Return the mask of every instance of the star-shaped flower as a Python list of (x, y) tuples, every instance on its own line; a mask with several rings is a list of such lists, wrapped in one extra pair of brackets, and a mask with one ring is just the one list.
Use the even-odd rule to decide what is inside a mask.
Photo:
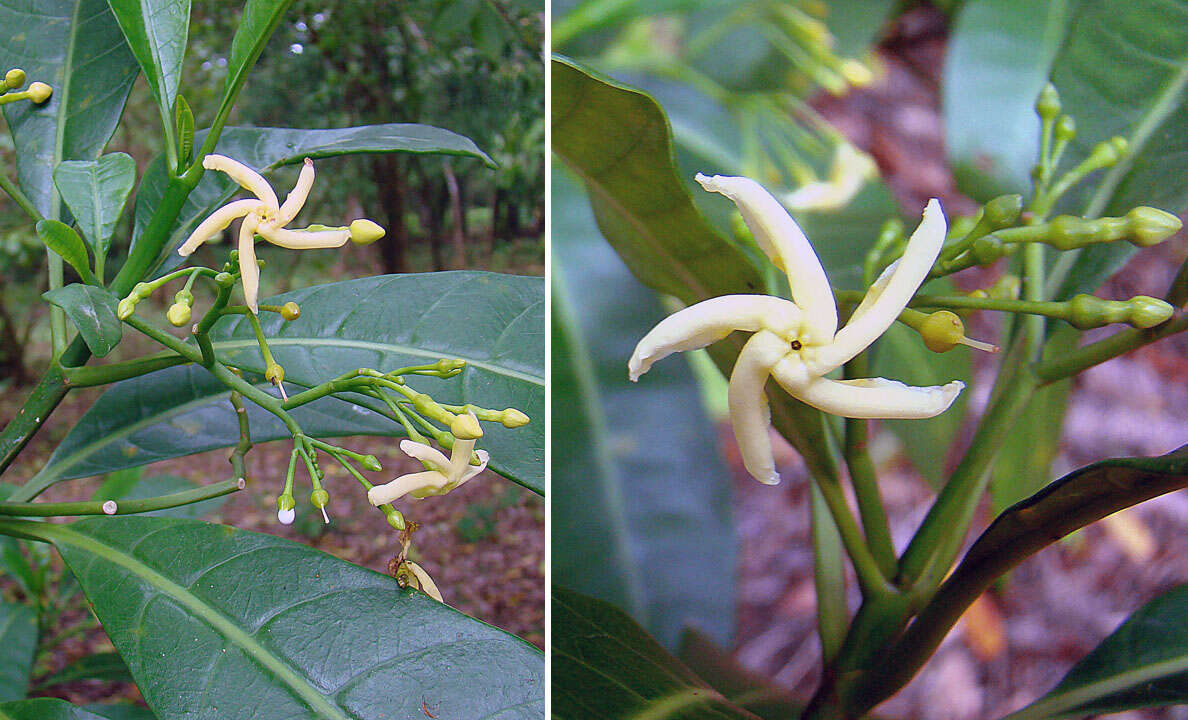
[(275, 192), (262, 176), (242, 163), (222, 155), (212, 154), (203, 157), (203, 167), (225, 173), (254, 195), (254, 199), (233, 201), (216, 211), (199, 224), (177, 252), (185, 258), (202, 244), (224, 230), (235, 219), (242, 217), (238, 242), (239, 262), (246, 305), (258, 315), (259, 270), (254, 249), (256, 233), (275, 245), (291, 249), (340, 248), (351, 238), (364, 245), (383, 235), (382, 228), (368, 220), (355, 220), (350, 227), (324, 230), (292, 230), (285, 227), (301, 210), (308, 196), (314, 180), (313, 162), (306, 157), (297, 182), (283, 204), (279, 204)]
[(832, 159), (828, 180), (811, 182), (784, 196), (784, 205), (794, 211), (803, 210), (835, 210), (847, 206), (859, 192), (867, 181), (877, 176), (877, 166), (871, 157), (848, 143), (842, 142), (837, 146)]
[(793, 301), (764, 295), (728, 295), (699, 302), (664, 319), (639, 342), (629, 362), (629, 376), (634, 382), (657, 361), (674, 352), (701, 348), (724, 338), (737, 329), (754, 333), (740, 352), (730, 378), (728, 400), (733, 429), (747, 470), (758, 480), (771, 485), (778, 482), (769, 436), (770, 412), (763, 388), (770, 375), (792, 396), (827, 413), (856, 418), (928, 418), (947, 410), (964, 386), (960, 381), (932, 387), (912, 387), (885, 378), (833, 380), (824, 376), (864, 350), (891, 325), (926, 278), (942, 246), (947, 226), (937, 200), (930, 201), (900, 260), (888, 267), (871, 287), (844, 328), (837, 330), (838, 317), (833, 294), (824, 270), (803, 232), (779, 202), (755, 181), (739, 177), (697, 175), (697, 181), (708, 191), (721, 193), (735, 202), (755, 239), (776, 266), (787, 273)]
[[(485, 469), (489, 458), (488, 453), (482, 450), (474, 451), (475, 439), (455, 439), (450, 458), (446, 457), (442, 452), (426, 444), (406, 439), (401, 441), (400, 448), (406, 454), (421, 461), (428, 469), (424, 471), (401, 476), (386, 484), (373, 487), (368, 491), (368, 500), (375, 506), (393, 502), (409, 493), (415, 498), (443, 495), (460, 486)], [(470, 465), (472, 453), (477, 454), (479, 465)]]

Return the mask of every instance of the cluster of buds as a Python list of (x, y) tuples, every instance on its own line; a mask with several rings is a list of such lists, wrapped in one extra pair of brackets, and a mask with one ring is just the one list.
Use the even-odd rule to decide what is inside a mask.
[(52, 96), (53, 90), (48, 84), (38, 81), (32, 82), (26, 90), (20, 90), (26, 83), (26, 74), (24, 70), (19, 68), (12, 68), (5, 74), (3, 86), (4, 92), (0, 96), (0, 105), (27, 99), (35, 104), (43, 104)]

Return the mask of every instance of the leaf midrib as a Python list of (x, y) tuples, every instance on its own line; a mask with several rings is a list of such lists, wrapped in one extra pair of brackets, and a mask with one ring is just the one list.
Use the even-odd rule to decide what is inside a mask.
[(143, 580), (163, 594), (179, 602), (226, 639), (236, 645), (271, 672), (314, 710), (323, 716), (340, 720), (352, 720), (339, 709), (333, 705), (286, 661), (275, 655), (221, 613), (200, 601), (192, 592), (143, 563), (116, 548), (84, 535), (65, 526), (47, 524), (41, 533), (56, 544), (72, 545), (122, 567)]
[(1050, 695), (1036, 703), (1006, 717), (1002, 720), (1022, 720), (1032, 718), (1054, 717), (1075, 710), (1079, 707), (1119, 692), (1134, 688), (1144, 683), (1161, 679), (1188, 671), (1188, 651), (1180, 657), (1144, 665), (1126, 672), (1117, 673), (1107, 678), (1078, 687), (1055, 695)]

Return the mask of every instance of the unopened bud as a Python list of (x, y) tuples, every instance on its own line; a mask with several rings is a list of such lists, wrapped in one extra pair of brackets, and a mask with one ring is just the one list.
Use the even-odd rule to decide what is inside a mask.
[(1128, 301), (1129, 309), (1128, 323), (1134, 327), (1142, 329), (1151, 328), (1168, 320), (1174, 313), (1174, 308), (1168, 303), (1160, 299), (1147, 296), (1137, 296)]
[(366, 469), (372, 471), (378, 471), (382, 470), (382, 466), (378, 459), (373, 455), (366, 455), (359, 459), (360, 464)]
[(1075, 138), (1076, 132), (1076, 127), (1074, 119), (1070, 115), (1065, 115), (1060, 118), (1055, 127), (1054, 134), (1057, 141), (1062, 142), (1068, 142)]
[(386, 232), (383, 227), (372, 221), (367, 219), (357, 219), (352, 221), (349, 227), (350, 237), (351, 241), (359, 245), (368, 245), (378, 240), (384, 236)]
[(45, 102), (51, 97), (53, 90), (49, 85), (43, 82), (34, 82), (29, 87), (27, 91), (29, 99), (36, 104), (40, 104)]
[(970, 252), (976, 260), (979, 265), (989, 265), (1005, 255), (1006, 251), (1003, 243), (1000, 238), (993, 235), (988, 235), (976, 239), (970, 246)]
[(1054, 120), (1061, 111), (1061, 104), (1058, 91), (1053, 84), (1049, 82), (1045, 86), (1041, 91), (1037, 99), (1035, 107), (1037, 114), (1042, 118), (1046, 120)]
[(295, 518), (295, 501), (292, 495), (288, 494), (284, 494), (277, 497), (278, 517), (278, 521), (282, 524), (288, 525), (292, 524)]
[(1127, 223), (1131, 242), (1142, 247), (1149, 247), (1169, 238), (1181, 229), (1182, 223), (1178, 217), (1170, 213), (1151, 207), (1140, 206), (1133, 209), (1124, 216)]
[(119, 301), (117, 308), (117, 318), (121, 320), (126, 320), (134, 314), (135, 308), (135, 302), (131, 297), (127, 297)]
[(1089, 163), (1098, 168), (1110, 167), (1117, 163), (1125, 154), (1128, 147), (1128, 142), (1120, 136), (1116, 136), (1108, 140), (1097, 144), (1092, 150), (1088, 159)]
[(521, 427), (529, 423), (530, 419), (526, 414), (519, 410), (514, 408), (508, 408), (502, 411), (501, 423), (508, 428), (514, 428)]
[(213, 278), (217, 285), (224, 288), (228, 287), (234, 283), (234, 279), (231, 273), (224, 271), (216, 274)]
[(1023, 197), (1018, 194), (1010, 194), (997, 197), (985, 204), (983, 218), (995, 230), (1011, 226), (1018, 220), (1023, 206)]
[(917, 329), (920, 333), (926, 347), (934, 352), (941, 353), (949, 351), (959, 345), (964, 345), (988, 352), (998, 352), (998, 348), (990, 344), (968, 338), (964, 335), (964, 326), (960, 318), (953, 312), (946, 310), (941, 310), (928, 315)]
[(1049, 231), (1045, 242), (1058, 249), (1065, 250), (1083, 247), (1098, 240), (1099, 227), (1094, 221), (1070, 215), (1061, 215), (1052, 219), (1049, 224)]
[(278, 385), (283, 382), (285, 374), (283, 367), (279, 363), (272, 362), (266, 367), (265, 377), (268, 381), (276, 385)]
[(26, 80), (26, 74), (24, 70), (19, 68), (14, 68), (5, 73), (4, 82), (7, 88), (12, 89), (17, 89), (23, 86)]
[(296, 302), (290, 301), (284, 304), (281, 308), (280, 313), (284, 320), (291, 321), (298, 319), (300, 317), (301, 311), (299, 306)]
[(152, 292), (152, 288), (148, 283), (138, 282), (133, 288), (131, 295), (139, 300), (148, 298)]
[(168, 308), (167, 315), (168, 320), (174, 327), (181, 327), (189, 323), (191, 319), (191, 309), (189, 305), (179, 303), (175, 303)]
[(455, 416), (450, 426), (450, 431), (453, 436), (461, 440), (477, 439), (483, 437), (483, 432), (477, 419), (470, 413)]

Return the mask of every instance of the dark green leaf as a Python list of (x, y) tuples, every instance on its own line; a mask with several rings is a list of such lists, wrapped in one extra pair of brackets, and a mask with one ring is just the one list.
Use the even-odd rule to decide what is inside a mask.
[(71, 320), (75, 325), (92, 353), (97, 357), (106, 356), (122, 339), (122, 324), (116, 316), (117, 298), (109, 291), (103, 288), (76, 283), (44, 293), (43, 297), (49, 302), (64, 309)]
[(74, 229), (59, 221), (50, 219), (43, 219), (36, 222), (36, 231), (43, 242), (48, 247), (76, 270), (81, 278), (87, 282), (94, 281), (94, 276), (90, 267), (90, 261), (86, 246), (82, 239)]
[[(341, 129), (305, 130), (282, 128), (227, 128), (220, 137), (214, 152), (232, 157), (265, 174), (281, 166), (300, 163), (307, 157), (314, 159), (354, 154), (396, 152), (423, 154), (431, 153), (476, 158), (491, 166), (492, 160), (467, 138), (447, 130), (425, 125), (395, 123)], [(164, 247), (163, 267), (167, 269), (179, 265), (182, 259), (174, 252), (201, 221), (240, 190), (239, 185), (220, 172), (207, 172), (186, 201)], [(164, 156), (159, 154), (145, 172), (137, 194), (133, 244), (137, 242), (147, 226), (153, 212), (164, 194), (168, 179)], [(353, 218), (332, 217), (325, 217), (327, 223), (348, 222)], [(195, 142), (201, 143), (207, 132), (197, 133)], [(327, 182), (332, 172), (320, 181)]]
[(730, 505), (730, 472), (719, 455), (716, 430), (706, 417), (696, 378), (680, 357), (657, 366), (638, 384), (627, 381), (626, 362), (635, 343), (665, 315), (653, 292), (641, 287), (600, 237), (586, 200), (571, 180), (555, 172), (552, 199), (554, 271), (553, 426), (553, 571), (557, 582), (616, 604), (629, 612), (666, 645), (673, 648), (682, 629), (691, 623), (726, 643), (732, 638), (735, 604), (729, 573), (714, 583), (705, 583), (706, 567), (732, 568), (736, 559), (729, 515), (719, 510)]
[[(533, 419), (529, 425), (512, 430), (488, 422), (480, 446), (489, 450), (493, 469), (537, 492), (544, 491), (544, 296), (542, 279), (475, 272), (450, 272), (374, 277), (306, 288), (265, 302), (297, 301), (303, 310), (300, 320), (285, 324), (279, 315), (267, 314), (260, 319), (276, 360), (285, 367), (287, 384), (309, 387), (361, 366), (388, 370), (454, 356), (469, 361), (465, 372), (449, 380), (413, 377), (409, 384), (448, 404), (472, 403), (497, 409), (516, 407)], [(178, 367), (115, 384), (74, 427), (39, 475), (58, 478), (82, 477), (238, 443), (238, 426), (224, 387), (200, 368)], [(331, 398), (297, 409), (294, 415), (308, 433), (322, 437), (368, 434), (401, 435), (398, 424), (377, 413)], [(240, 319), (221, 320), (212, 333), (217, 353), (239, 367), (263, 373), (263, 363), (249, 323)], [(254, 441), (289, 436), (273, 416), (248, 403)], [(377, 400), (355, 396), (365, 407), (384, 408)]]
[(627, 615), (612, 605), (554, 585), (552, 592), (552, 624), (551, 687), (553, 717), (559, 720), (606, 720), (610, 718), (696, 718), (700, 720), (756, 720), (756, 716), (729, 702), (668, 652)]
[(60, 206), (51, 175), (59, 161), (95, 159), (113, 133), (138, 70), (137, 66), (106, 0), (7, 0), (0, 4), (0, 27), (11, 28), (0, 39), (0, 68), (22, 67), (30, 80), (49, 83), (54, 90), (51, 99), (40, 106), (25, 102), (10, 103), (3, 107), (17, 152), (17, 173), (20, 187), (45, 218), (60, 219)]
[(284, 14), (292, 4), (292, 0), (247, 0), (232, 43), (228, 64), (223, 101), (224, 106), (236, 97), (252, 67), (255, 63)]
[(108, 652), (84, 656), (38, 683), (38, 688), (47, 688), (57, 685), (84, 680), (95, 680), (110, 682), (131, 683), (132, 679), (126, 664), (118, 653)]
[(1131, 616), (1096, 648), (1072, 668), (1053, 690), (1033, 704), (1011, 715), (1014, 719), (1098, 715), (1149, 707), (1188, 704), (1188, 626), (1184, 621), (1188, 608), (1188, 585), (1180, 585), (1149, 602)]
[[(1068, 210), (1093, 216), (1122, 214), (1136, 205), (1150, 205), (1177, 214), (1188, 208), (1188, 184), (1182, 180), (1188, 169), (1188, 52), (1188, 4), (1181, 0), (1113, 0), (1087, 3), (1075, 19), (1075, 31), (1053, 63), (1052, 80), (1059, 89), (1065, 112), (1075, 116), (1078, 132), (1065, 161), (1069, 167), (1086, 157), (1095, 144), (1119, 134), (1129, 141), (1128, 153), (1118, 165), (1095, 175), (1064, 205)], [(1061, 282), (1056, 299), (1094, 290), (1138, 250), (1127, 243), (1109, 243), (1070, 253), (1076, 263), (1059, 265), (1054, 281)]]
[(104, 476), (102, 483), (90, 499), (101, 501), (116, 499), (126, 496), (138, 484), (143, 474), (143, 467), (134, 467), (114, 471)]
[(169, 122), (180, 81), (183, 58), (186, 50), (190, 15), (190, 0), (109, 0), (110, 5), (141, 68), (164, 121)]
[[(8, 573), (16, 582), (18, 587), (28, 595), (33, 595), (32, 589), (36, 584), (32, 568), (28, 560), (21, 551), (20, 542), (13, 537), (0, 535), (0, 578)], [(4, 500), (16, 490), (16, 486), (5, 483), (0, 483), (0, 500)]]
[(42, 698), (0, 704), (0, 720), (103, 720), (103, 718), (60, 699)]
[(682, 634), (678, 656), (681, 661), (730, 701), (765, 720), (796, 720), (804, 708), (804, 704), (795, 702), (786, 690), (776, 686), (773, 681), (745, 668), (725, 650), (717, 646), (712, 640), (697, 632), (690, 630)]
[[(0, 600), (0, 702), (19, 700), (26, 697), (38, 639), (37, 613), (31, 608), (25, 605)], [(4, 714), (0, 709), (0, 718)]]
[(54, 182), (96, 257), (106, 257), (116, 225), (136, 180), (136, 165), (131, 157), (123, 153), (111, 153), (94, 160), (61, 162), (54, 172)]
[(994, 511), (999, 512), (1036, 492), (1049, 482), (1053, 463), (1059, 453), (1064, 414), (1072, 385), (1070, 378), (1039, 389), (1033, 396), (1027, 408), (1012, 427), (997, 456), (993, 467), (990, 488)]
[(1070, 19), (1081, 0), (1042, 0), (1035, 2), (1017, 2), (1013, 0), (971, 0), (963, 5), (953, 30), (945, 64), (943, 94), (947, 151), (960, 185), (964, 191), (983, 201), (1002, 193), (1030, 193), (1030, 173), (1037, 160), (1039, 140), (1039, 120), (1034, 111), (1035, 99), (1048, 79), (1051, 64), (1068, 31)]
[(161, 720), (192, 717), (198, 697), (202, 708), (229, 720), (370, 719), (418, 716), (425, 704), (442, 717), (543, 718), (543, 658), (539, 651), (515, 637), (465, 616), (413, 589), (401, 589), (395, 580), (284, 539), (200, 522), (161, 518), (118, 517), (86, 520), (69, 525), (26, 523), (21, 530), (52, 542), (78, 576), (103, 626), (124, 659), (150, 707)]
[(552, 65), (553, 114), (552, 123), (553, 149), (585, 184), (602, 233), (643, 283), (688, 304), (714, 296), (742, 292), (759, 292), (762, 285), (757, 272), (742, 252), (705, 223), (684, 184), (678, 179), (668, 122), (661, 108), (648, 95), (593, 74), (564, 59), (554, 58)]
[(156, 716), (149, 710), (140, 706), (125, 704), (92, 704), (83, 707), (88, 711), (108, 720), (156, 720)]
[[(105, 494), (101, 497), (97, 495), (91, 499), (114, 500), (124, 499), (128, 500), (145, 499), (195, 489), (199, 484), (186, 478), (174, 475), (160, 475), (142, 478), (127, 491), (119, 494)], [(230, 498), (226, 495), (188, 505), (143, 513), (144, 516), (161, 517), (173, 517), (187, 519), (198, 519), (216, 512)]]
[(175, 123), (178, 146), (178, 157), (181, 167), (188, 167), (193, 155), (195, 131), (194, 117), (191, 109), (184, 96), (178, 95), (176, 103)]

